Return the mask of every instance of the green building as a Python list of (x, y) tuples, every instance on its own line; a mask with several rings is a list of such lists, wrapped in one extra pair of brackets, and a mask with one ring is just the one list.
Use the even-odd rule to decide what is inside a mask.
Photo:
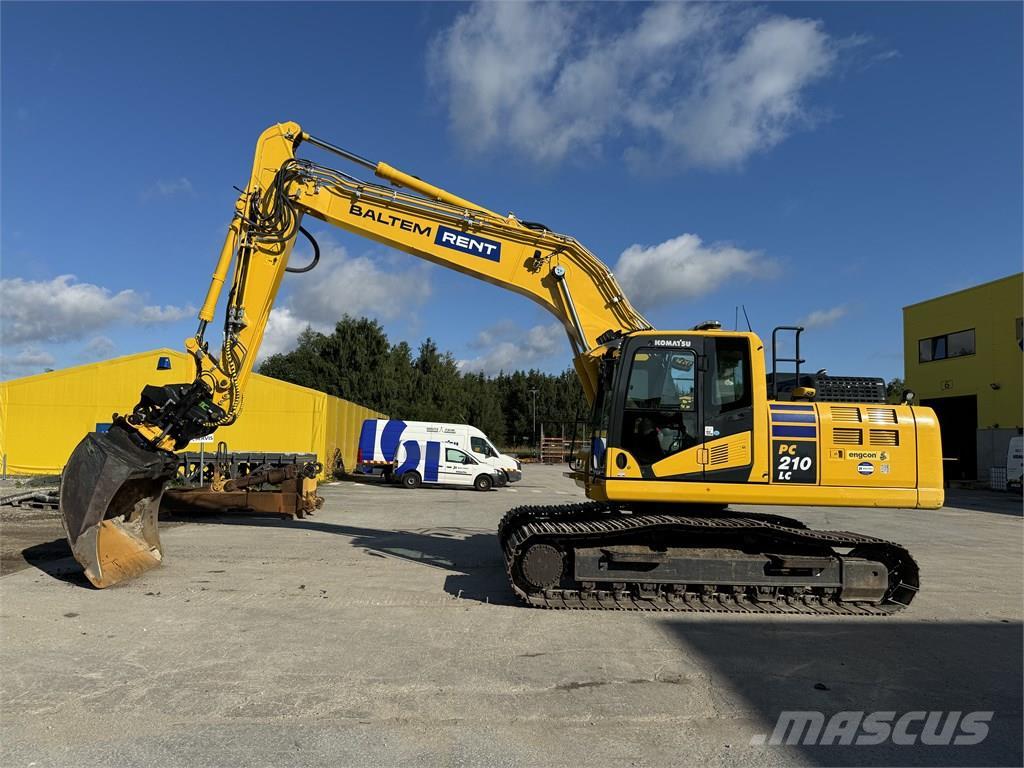
[(906, 386), (915, 392), (919, 403), (934, 408), (940, 421), (947, 479), (988, 481), (991, 468), (1005, 467), (1006, 453), (1010, 437), (1020, 434), (1024, 425), (1022, 373), (1022, 320), (1024, 300), (1024, 272), (905, 307), (903, 311), (905, 373)]

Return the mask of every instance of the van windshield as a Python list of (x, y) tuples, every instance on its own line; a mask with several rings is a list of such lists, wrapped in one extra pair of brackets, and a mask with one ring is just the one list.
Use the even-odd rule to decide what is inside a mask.
[(473, 452), (489, 457), (498, 455), (498, 452), (483, 438), (474, 436), (470, 438), (471, 448)]

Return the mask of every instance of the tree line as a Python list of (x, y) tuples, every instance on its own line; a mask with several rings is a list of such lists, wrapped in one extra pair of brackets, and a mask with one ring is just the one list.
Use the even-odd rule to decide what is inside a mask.
[(473, 424), (503, 447), (535, 445), (534, 410), (536, 406), (536, 434), (571, 436), (574, 422), (588, 418), (589, 410), (576, 374), (570, 369), (555, 375), (535, 370), (503, 372), (495, 376), (461, 371), (452, 353), (440, 350), (430, 337), (421, 343), (415, 353), (405, 340), (392, 344), (378, 321), (345, 315), (328, 335), (308, 328), (300, 334), (295, 350), (270, 356), (258, 367), (260, 374), (314, 389), (363, 405), (397, 419)]

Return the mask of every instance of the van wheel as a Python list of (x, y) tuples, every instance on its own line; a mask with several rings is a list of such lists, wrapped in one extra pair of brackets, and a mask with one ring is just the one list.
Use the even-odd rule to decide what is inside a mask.
[(401, 482), (404, 487), (410, 489), (415, 489), (421, 486), (421, 477), (416, 471), (410, 471), (403, 474)]
[(508, 484), (508, 475), (504, 470), (498, 469), (497, 486), (502, 488)]
[(479, 491), (489, 491), (494, 484), (490, 475), (480, 474), (474, 481), (474, 488)]

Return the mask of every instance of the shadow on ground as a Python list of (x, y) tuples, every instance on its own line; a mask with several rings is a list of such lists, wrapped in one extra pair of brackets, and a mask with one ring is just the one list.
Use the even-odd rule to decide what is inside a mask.
[(281, 519), (237, 515), (195, 518), (196, 522), (218, 524), (297, 529), (351, 537), (351, 545), (378, 557), (392, 557), (453, 572), (445, 578), (444, 591), (455, 597), (500, 605), (518, 605), (508, 584), (496, 532), (457, 527), (446, 527), (405, 530), (383, 530), (302, 519)]
[[(500, 605), (518, 605), (508, 585), (496, 533), (477, 529), (450, 527), (403, 530), (382, 530), (321, 522), (308, 519), (282, 519), (274, 517), (243, 515), (213, 515), (201, 512), (187, 512), (177, 509), (173, 516), (176, 521), (187, 521), (200, 524), (233, 525), (312, 531), (350, 537), (352, 546), (363, 550), (372, 556), (397, 558), (452, 572), (445, 579), (444, 590), (455, 597)], [(21, 554), (29, 564), (58, 580), (91, 588), (79, 565), (74, 560), (66, 540), (62, 538), (25, 548)]]
[[(895, 745), (890, 741), (876, 746), (856, 745), (793, 746), (809, 763), (817, 765), (938, 765), (959, 766), (1022, 765), (1022, 656), (1024, 652), (1024, 630), (1020, 623), (912, 623), (873, 618), (848, 620), (787, 620), (759, 623), (748, 621), (710, 621), (665, 617), (663, 629), (683, 647), (708, 663), (714, 681), (739, 693), (763, 722), (765, 734), (770, 736), (782, 711), (821, 711), (827, 723), (832, 714), (850, 711), (880, 711), (897, 713), (890, 723), (905, 713), (994, 711), (986, 739), (974, 746)], [(920, 736), (924, 723), (914, 720), (907, 732)]]
[(334, 482), (343, 483), (355, 483), (363, 485), (376, 485), (384, 487), (396, 488), (400, 486), (396, 483), (386, 481), (380, 474), (346, 474), (341, 477), (336, 477)]
[(977, 511), (1020, 517), (1024, 515), (1024, 500), (1020, 494), (1009, 492), (1004, 493), (981, 490), (946, 489), (944, 506), (948, 508)]
[(93, 587), (85, 576), (81, 566), (75, 561), (66, 538), (62, 538), (30, 546), (20, 552), (25, 562), (53, 578), (67, 583), (92, 589)]

